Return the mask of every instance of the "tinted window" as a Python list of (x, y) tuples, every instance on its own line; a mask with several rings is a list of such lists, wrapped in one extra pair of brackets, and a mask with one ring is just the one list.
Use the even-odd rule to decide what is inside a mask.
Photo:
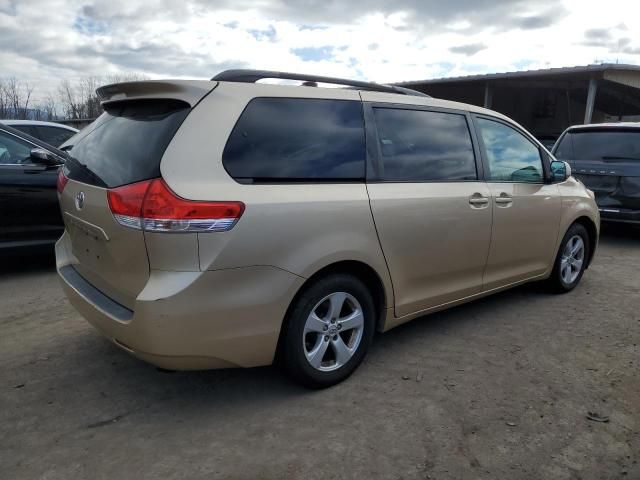
[(481, 136), (485, 147), (489, 170), (487, 177), (491, 181), (524, 182), (541, 183), (543, 179), (543, 173), (540, 153), (538, 147), (515, 129), (498, 122), (479, 118), (478, 123)]
[(106, 111), (92, 124), (77, 135), (69, 152), (71, 159), (66, 162), (70, 177), (93, 185), (114, 187), (160, 176), (160, 160), (167, 146), (189, 111), (188, 104), (176, 101), (145, 101), (129, 102), (106, 107)]
[(35, 128), (34, 126), (21, 124), (16, 124), (18, 125), (11, 125), (13, 128), (29, 135), (36, 138), (39, 138), (38, 133)]
[(40, 139), (49, 144), (53, 146), (58, 147), (67, 140), (74, 135), (76, 135), (74, 131), (62, 128), (57, 127), (45, 126), (37, 126), (38, 133), (36, 136)]
[(564, 136), (556, 151), (556, 157), (565, 160), (614, 161), (623, 161), (627, 160), (640, 161), (640, 130), (598, 130), (594, 129), (569, 132)]
[(351, 180), (364, 178), (366, 155), (362, 107), (360, 102), (335, 100), (278, 98), (257, 98), (250, 102), (234, 127), (223, 153), (223, 163), (230, 175), (237, 179), (268, 180)]
[(381, 108), (375, 108), (374, 112), (378, 133), (382, 163), (381, 179), (393, 181), (453, 181), (477, 179), (474, 152), (469, 130), (465, 116), (458, 114), (413, 110)]
[(20, 164), (31, 163), (30, 158), (30, 150), (36, 147), (24, 141), (13, 135), (0, 131), (0, 164)]
[(554, 156), (558, 159), (569, 160), (574, 158), (573, 149), (573, 143), (570, 137), (570, 134), (565, 134), (562, 138), (554, 148)]

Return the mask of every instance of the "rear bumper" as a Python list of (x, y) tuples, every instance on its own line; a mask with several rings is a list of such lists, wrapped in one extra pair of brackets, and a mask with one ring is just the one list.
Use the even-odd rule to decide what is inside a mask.
[(612, 222), (631, 223), (635, 223), (640, 224), (640, 210), (635, 210), (622, 208), (606, 207), (599, 207), (600, 216), (603, 222)]
[(273, 360), (283, 318), (291, 300), (303, 282), (302, 278), (275, 267), (261, 266), (202, 272), (178, 272), (152, 271), (147, 284), (136, 300), (134, 309), (130, 310), (107, 297), (81, 277), (74, 269), (72, 262), (66, 262), (64, 247), (59, 243), (56, 247), (59, 277), (65, 293), (72, 304), (94, 327), (120, 347), (139, 358), (160, 367), (175, 370), (192, 370), (234, 367), (250, 367), (270, 364)]

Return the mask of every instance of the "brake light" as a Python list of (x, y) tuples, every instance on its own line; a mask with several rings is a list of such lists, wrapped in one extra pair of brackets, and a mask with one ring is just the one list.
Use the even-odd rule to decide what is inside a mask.
[(68, 178), (64, 173), (62, 168), (60, 168), (59, 171), (57, 179), (56, 186), (58, 194), (62, 194), (65, 187), (69, 179)]
[(151, 181), (145, 181), (107, 190), (107, 197), (110, 209), (115, 218), (121, 225), (133, 228), (142, 229), (142, 221), (141, 214), (143, 201)]
[(109, 190), (107, 195), (110, 208), (116, 220), (123, 226), (157, 232), (195, 232), (226, 231), (231, 229), (237, 222), (244, 211), (244, 204), (240, 202), (212, 202), (187, 200), (180, 197), (173, 192), (161, 178), (124, 186)]

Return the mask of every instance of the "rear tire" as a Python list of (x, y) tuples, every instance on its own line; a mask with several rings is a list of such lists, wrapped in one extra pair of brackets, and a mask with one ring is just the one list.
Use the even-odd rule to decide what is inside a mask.
[(589, 234), (584, 226), (578, 223), (574, 223), (567, 231), (561, 243), (556, 258), (553, 270), (548, 282), (549, 287), (556, 293), (566, 293), (574, 289), (580, 281), (585, 271), (590, 254)]
[(304, 386), (316, 389), (329, 387), (342, 381), (352, 374), (364, 358), (373, 338), (375, 325), (375, 308), (371, 293), (359, 278), (346, 274), (333, 274), (319, 279), (309, 286), (294, 300), (288, 316), (281, 346), (282, 352), (281, 360), (284, 368), (293, 379)]

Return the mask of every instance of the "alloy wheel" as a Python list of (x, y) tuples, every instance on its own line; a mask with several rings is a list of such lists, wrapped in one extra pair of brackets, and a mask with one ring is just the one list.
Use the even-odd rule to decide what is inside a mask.
[(314, 368), (321, 371), (330, 371), (338, 369), (349, 361), (357, 350), (362, 339), (364, 328), (364, 315), (362, 307), (355, 297), (345, 292), (336, 292), (328, 295), (318, 302), (307, 317), (303, 333), (303, 346), (305, 355), (310, 365)]
[(572, 284), (579, 276), (584, 263), (585, 249), (584, 239), (579, 235), (573, 235), (567, 242), (563, 251), (561, 259), (560, 272), (563, 281), (567, 284)]

